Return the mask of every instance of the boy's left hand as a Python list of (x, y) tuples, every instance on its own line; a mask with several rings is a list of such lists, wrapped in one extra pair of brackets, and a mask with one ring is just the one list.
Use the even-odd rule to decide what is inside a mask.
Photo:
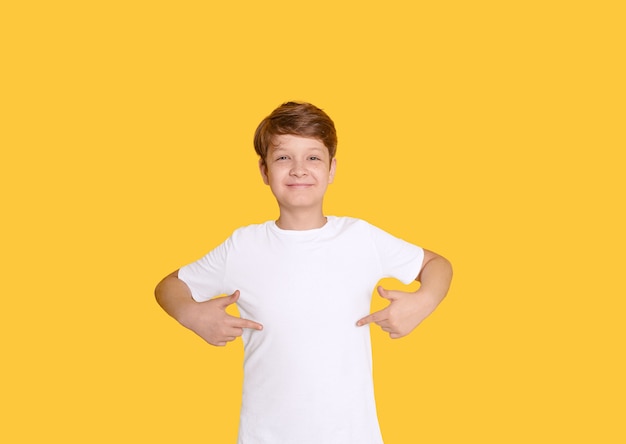
[(426, 294), (419, 290), (415, 292), (406, 292), (395, 290), (386, 290), (382, 286), (378, 286), (377, 290), (381, 297), (389, 300), (390, 304), (385, 308), (379, 311), (373, 313), (361, 319), (357, 322), (357, 326), (363, 326), (373, 322), (380, 326), (383, 330), (389, 333), (391, 339), (395, 339), (408, 335), (414, 329), (436, 308), (437, 304)]

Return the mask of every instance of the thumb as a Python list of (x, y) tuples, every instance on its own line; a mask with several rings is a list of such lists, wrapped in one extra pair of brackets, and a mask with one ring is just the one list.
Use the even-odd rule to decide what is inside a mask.
[(221, 307), (225, 309), (227, 307), (230, 305), (234, 304), (239, 298), (240, 294), (239, 290), (236, 290), (234, 293), (228, 296), (221, 298)]
[(388, 290), (383, 288), (382, 286), (378, 286), (377, 289), (378, 292), (380, 296), (386, 299), (391, 301), (395, 300), (395, 299), (391, 291)]

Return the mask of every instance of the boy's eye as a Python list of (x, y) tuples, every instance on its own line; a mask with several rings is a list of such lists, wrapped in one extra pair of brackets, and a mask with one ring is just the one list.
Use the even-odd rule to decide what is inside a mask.
[(280, 156), (275, 160), (286, 160), (287, 158), (287, 156)]
[(317, 156), (312, 156), (311, 155), (310, 160), (319, 160), (321, 159)]

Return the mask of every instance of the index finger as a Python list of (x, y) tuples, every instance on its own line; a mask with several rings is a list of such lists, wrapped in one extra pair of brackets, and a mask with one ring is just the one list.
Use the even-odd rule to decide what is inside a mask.
[(261, 330), (263, 329), (263, 325), (257, 322), (251, 320), (240, 318), (236, 318), (235, 316), (235, 322), (233, 322), (233, 326), (235, 327), (252, 329), (257, 330)]
[(384, 312), (388, 309), (384, 309), (371, 314), (370, 314), (363, 318), (358, 321), (357, 322), (357, 326), (362, 326), (368, 324), (372, 322), (378, 322), (386, 319), (387, 317), (386, 313)]

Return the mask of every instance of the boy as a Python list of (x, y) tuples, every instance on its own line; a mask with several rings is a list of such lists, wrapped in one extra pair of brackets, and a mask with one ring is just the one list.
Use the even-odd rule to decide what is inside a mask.
[[(452, 276), (451, 265), (443, 257), (394, 237), (361, 220), (345, 217), (323, 216), (323, 197), (336, 172), (335, 154), (337, 141), (334, 123), (322, 110), (308, 103), (289, 102), (280, 106), (261, 122), (255, 133), (254, 142), (262, 178), (277, 200), (280, 214), (277, 220), (238, 229), (224, 242), (201, 259), (167, 276), (156, 288), (156, 298), (165, 311), (212, 345), (222, 346), (242, 335), (244, 344), (244, 379), (238, 444), (381, 444), (382, 440), (375, 410), (369, 329), (362, 327), (374, 321), (393, 338), (404, 337), (435, 309), (447, 292)], [(379, 294), (391, 302), (385, 309), (368, 315), (373, 287), (382, 277), (394, 277), (407, 284), (414, 280), (422, 282), (415, 294), (378, 288)], [(225, 313), (226, 306), (236, 302), (242, 319)]]

